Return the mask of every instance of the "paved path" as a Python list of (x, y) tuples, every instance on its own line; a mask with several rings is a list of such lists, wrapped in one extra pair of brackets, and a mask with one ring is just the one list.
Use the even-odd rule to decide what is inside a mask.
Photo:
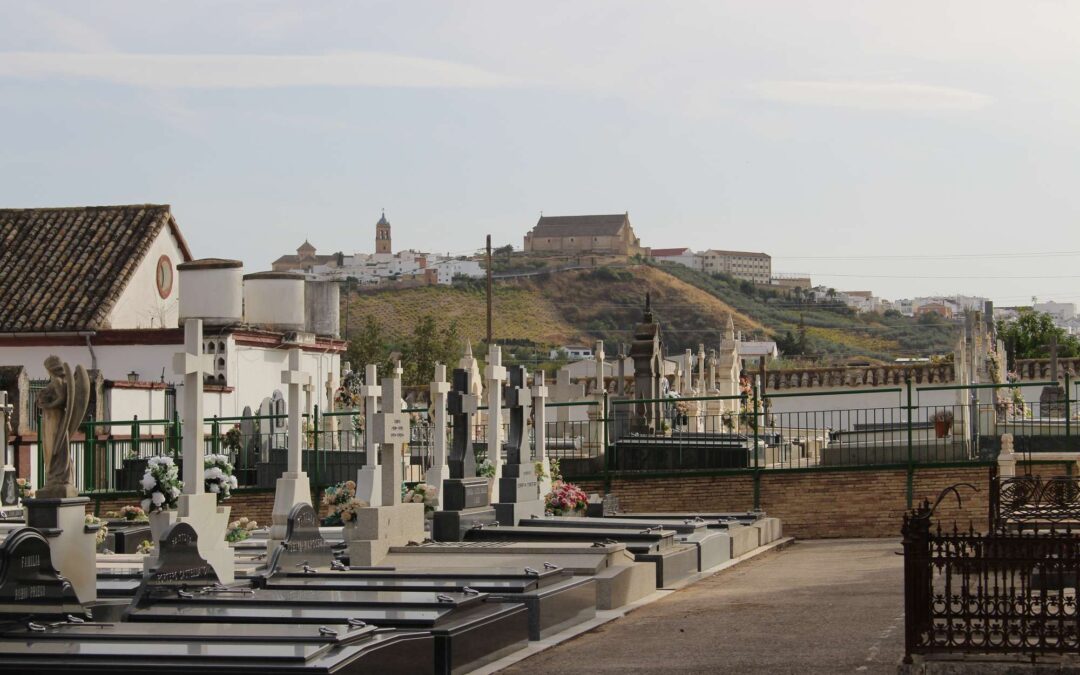
[(604, 673), (894, 673), (903, 648), (902, 557), (894, 554), (901, 550), (898, 540), (820, 540), (797, 542), (784, 549), (770, 552), (685, 588), (625, 616), (501, 671), (508, 674), (575, 672)]

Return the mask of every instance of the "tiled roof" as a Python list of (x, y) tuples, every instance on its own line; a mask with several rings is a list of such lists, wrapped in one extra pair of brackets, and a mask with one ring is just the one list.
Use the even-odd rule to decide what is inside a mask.
[(689, 248), (684, 247), (680, 248), (658, 248), (651, 249), (651, 256), (655, 258), (660, 257), (673, 257), (683, 255), (691, 251)]
[(324, 264), (336, 261), (340, 254), (315, 255), (303, 258), (297, 255), (282, 255), (271, 264), (279, 264), (286, 263), (295, 264), (303, 262), (309, 262), (313, 264)]
[(104, 328), (108, 315), (161, 230), (169, 227), (187, 261), (191, 256), (167, 205), (127, 205), (62, 208), (0, 209), (0, 332), (28, 332), (94, 330)]
[(532, 237), (604, 236), (614, 236), (618, 234), (623, 225), (629, 225), (628, 215), (626, 213), (610, 215), (562, 216), (552, 217), (542, 216), (532, 231)]

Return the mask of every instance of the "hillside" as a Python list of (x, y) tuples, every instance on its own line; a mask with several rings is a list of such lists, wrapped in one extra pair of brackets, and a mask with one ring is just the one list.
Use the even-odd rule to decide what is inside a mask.
[[(713, 278), (685, 268), (641, 266), (563, 272), (496, 281), (494, 301), (494, 334), (502, 342), (531, 342), (540, 346), (582, 343), (603, 339), (613, 353), (615, 343), (631, 341), (634, 324), (640, 320), (645, 292), (651, 293), (654, 312), (662, 328), (669, 353), (703, 344), (714, 345), (721, 340), (728, 312), (732, 315), (737, 330), (762, 339), (797, 331), (801, 316), (805, 326), (809, 352), (836, 357), (862, 357), (890, 360), (894, 357), (945, 352), (952, 348), (953, 327), (942, 325), (923, 325), (905, 317), (847, 316), (848, 312), (811, 305), (797, 306), (788, 297), (764, 298), (735, 282)], [(348, 333), (355, 335), (369, 314), (379, 322), (384, 339), (395, 346), (405, 340), (420, 317), (431, 313), (442, 327), (456, 320), (461, 335), (479, 343), (486, 331), (484, 283), (474, 281), (447, 286), (355, 292), (347, 304), (343, 295), (342, 322), (348, 321)]]

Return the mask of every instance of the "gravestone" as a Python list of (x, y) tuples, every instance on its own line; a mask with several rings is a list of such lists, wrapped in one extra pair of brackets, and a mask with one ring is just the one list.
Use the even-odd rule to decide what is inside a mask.
[(661, 348), (660, 327), (654, 320), (651, 308), (651, 298), (647, 292), (642, 322), (636, 326), (630, 352), (635, 367), (634, 382), (634, 398), (639, 402), (635, 404), (635, 415), (634, 426), (636, 431), (650, 434), (656, 431), (661, 416), (660, 403), (655, 401), (663, 396), (662, 381), (666, 381)]
[(259, 450), (259, 462), (270, 462), (270, 452), (273, 446), (273, 434), (274, 430), (271, 418), (273, 414), (273, 408), (271, 400), (268, 396), (260, 404), (258, 412), (258, 429), (257, 442)]
[(83, 617), (87, 616), (72, 585), (53, 565), (49, 540), (39, 531), (30, 527), (22, 527), (9, 533), (0, 548), (0, 615), (17, 615), (21, 617), (60, 616), (72, 615)]
[(254, 457), (259, 448), (258, 441), (258, 429), (250, 406), (245, 406), (242, 412), (241, 417), (240, 428), (242, 449), (248, 457)]
[(294, 506), (288, 515), (287, 522), (287, 529), (284, 539), (272, 550), (270, 560), (267, 566), (268, 576), (278, 572), (290, 572), (307, 567), (314, 568), (329, 568), (334, 560), (332, 546), (320, 535), (318, 515), (310, 504), (302, 503)]
[(476, 465), (472, 440), (472, 426), (478, 403), (478, 397), (472, 393), (471, 373), (460, 367), (453, 372), (453, 389), (448, 396), (448, 410), (453, 419), (453, 441), (448, 462), (450, 477), (442, 485), (443, 509), (434, 513), (432, 535), (436, 541), (462, 541), (466, 532), (474, 527), (488, 526), (497, 523), (495, 511), (488, 504), (488, 479), (476, 476)]
[(218, 576), (214, 568), (200, 553), (198, 533), (190, 523), (178, 522), (169, 527), (164, 533), (157, 544), (158, 554), (154, 566), (149, 569), (144, 579), (144, 588), (179, 587), (212, 585), (218, 582)]
[(527, 386), (527, 375), (524, 367), (516, 366), (509, 369), (509, 383), (505, 392), (505, 398), (509, 408), (509, 425), (508, 442), (505, 447), (507, 458), (503, 468), (502, 477), (498, 479), (499, 501), (493, 505), (500, 525), (516, 525), (520, 519), (543, 516), (544, 505), (540, 498), (539, 485), (528, 437), (527, 423), (530, 416), (531, 402), (531, 393)]
[(1065, 418), (1067, 414), (1065, 400), (1066, 400), (1064, 388), (1058, 383), (1059, 371), (1057, 336), (1052, 334), (1049, 347), (1050, 355), (1050, 374), (1049, 379), (1056, 383), (1044, 386), (1040, 395), (1040, 417)]
[(301, 348), (291, 348), (288, 357), (288, 368), (280, 374), (282, 383), (287, 384), (289, 392), (288, 415), (288, 446), (286, 471), (276, 480), (274, 503), (272, 513), (272, 523), (268, 539), (268, 551), (273, 551), (285, 536), (288, 519), (294, 508), (301, 504), (310, 504), (311, 494), (308, 475), (302, 469), (302, 447), (303, 433), (301, 421), (301, 388), (312, 380), (309, 374), (301, 370)]
[[(166, 511), (150, 514), (151, 526), (155, 532), (165, 533), (173, 523), (188, 523), (198, 535), (199, 553), (213, 568), (220, 583), (232, 583), (235, 573), (235, 560), (232, 548), (224, 540), (231, 507), (218, 505), (216, 495), (205, 491), (203, 458), (205, 454), (203, 402), (203, 375), (213, 369), (211, 357), (202, 353), (203, 339), (202, 318), (185, 318), (184, 323), (184, 351), (174, 354), (174, 371), (184, 377), (184, 417), (182, 423), (183, 491), (179, 498), (176, 511)], [(155, 542), (155, 549), (144, 562), (144, 570), (157, 566), (161, 551), (160, 542)]]
[(381, 496), (380, 505), (357, 509), (356, 522), (345, 527), (343, 531), (347, 544), (351, 565), (367, 566), (376, 565), (384, 558), (390, 547), (422, 542), (424, 538), (424, 505), (420, 503), (401, 503), (403, 449), (410, 439), (410, 426), (409, 415), (401, 410), (401, 381), (399, 376), (382, 380), (382, 411), (374, 416), (373, 425), (369, 430), (379, 447)]
[(449, 467), (447, 463), (447, 413), (446, 406), (450, 385), (446, 380), (446, 365), (436, 363), (434, 380), (430, 384), (430, 390), (432, 414), (432, 461), (431, 465), (425, 474), (425, 483), (436, 488), (437, 511), (443, 507), (443, 499), (442, 488), (443, 482), (450, 477)]
[(539, 494), (542, 501), (552, 490), (551, 466), (547, 451), (546, 422), (546, 403), (549, 391), (544, 382), (544, 372), (540, 369), (534, 374), (532, 393), (533, 398), (534, 434), (534, 441), (532, 457), (533, 462), (540, 462), (542, 470), (542, 475), (539, 480)]
[(359, 389), (363, 402), (365, 419), (364, 432), (364, 465), (358, 470), (357, 483), (357, 498), (366, 502), (371, 506), (378, 506), (382, 504), (381, 473), (379, 469), (376, 437), (373, 433), (378, 401), (383, 389), (377, 384), (377, 366), (368, 364), (365, 370), (364, 385)]
[(506, 379), (507, 373), (506, 369), (501, 363), (501, 350), (499, 346), (494, 344), (489, 347), (488, 364), (485, 369), (485, 379), (488, 387), (487, 410), (487, 459), (495, 468), (495, 481), (502, 477), (502, 459), (500, 449), (503, 443), (502, 430), (502, 386)]

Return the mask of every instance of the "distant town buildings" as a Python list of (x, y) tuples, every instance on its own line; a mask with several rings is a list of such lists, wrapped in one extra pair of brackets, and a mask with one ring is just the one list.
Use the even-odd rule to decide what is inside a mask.
[(703, 252), (694, 253), (690, 248), (664, 248), (651, 250), (650, 257), (656, 262), (678, 264), (710, 274), (724, 274), (740, 280), (744, 280), (766, 285), (770, 283), (772, 276), (771, 257), (767, 253), (709, 249)]
[(410, 250), (393, 253), (391, 225), (383, 212), (375, 227), (375, 254), (365, 253), (318, 255), (315, 247), (306, 240), (297, 250), (296, 255), (283, 255), (271, 264), (274, 271), (302, 272), (312, 278), (323, 280), (354, 281), (361, 284), (402, 283), (409, 282), (413, 285), (451, 284), (455, 277), (480, 278), (486, 273), (479, 262), (463, 257), (452, 257)]
[(642, 247), (640, 240), (634, 232), (627, 213), (608, 215), (560, 216), (541, 216), (534, 228), (524, 236), (524, 252), (533, 254), (564, 255), (593, 254), (621, 256), (648, 255), (648, 249)]

